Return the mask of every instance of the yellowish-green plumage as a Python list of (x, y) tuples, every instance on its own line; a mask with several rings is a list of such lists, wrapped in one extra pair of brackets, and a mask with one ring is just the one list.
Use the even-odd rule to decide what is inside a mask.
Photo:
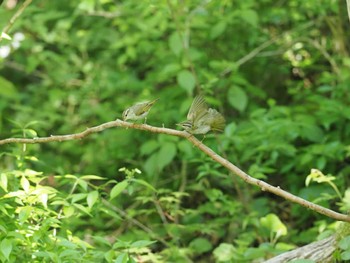
[(201, 95), (195, 97), (192, 103), (187, 116), (187, 120), (178, 124), (188, 132), (192, 134), (205, 134), (210, 131), (217, 132), (222, 132), (224, 129), (226, 123), (224, 117), (216, 110), (208, 107), (204, 99)]
[(136, 120), (145, 119), (145, 122), (147, 117), (147, 116), (151, 108), (158, 100), (159, 99), (154, 99), (156, 100), (139, 103), (138, 103), (128, 108), (123, 112), (122, 117), (124, 121), (129, 120)]

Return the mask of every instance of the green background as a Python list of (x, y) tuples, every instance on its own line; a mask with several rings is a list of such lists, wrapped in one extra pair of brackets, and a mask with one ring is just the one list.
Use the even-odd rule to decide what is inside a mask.
[[(223, 114), (227, 122), (225, 131), (218, 135), (207, 135), (203, 143), (251, 175), (308, 200), (345, 213), (350, 207), (349, 175), (350, 151), (350, 92), (349, 25), (345, 1), (295, 0), (285, 1), (175, 0), (75, 1), (33, 1), (17, 20), (8, 34), (13, 40), (2, 39), (0, 48), (10, 48), (10, 55), (0, 58), (0, 138), (19, 137), (29, 138), (78, 133), (87, 128), (120, 118), (123, 110), (137, 102), (159, 98), (148, 117), (147, 124), (176, 129), (176, 123), (184, 120), (195, 94), (203, 93), (209, 105)], [(1, 174), (0, 259), (15, 262), (74, 262), (136, 262), (141, 258), (153, 262), (250, 262), (263, 259), (329, 235), (337, 227), (333, 220), (247, 184), (210, 159), (184, 139), (126, 128), (112, 128), (80, 140), (31, 145), (11, 144), (1, 146), (0, 168)], [(4, 28), (21, 3), (12, 10), (5, 1), (0, 8), (0, 28)], [(325, 175), (317, 182), (305, 183), (311, 169), (319, 169)], [(16, 41), (16, 35), (25, 37)]]

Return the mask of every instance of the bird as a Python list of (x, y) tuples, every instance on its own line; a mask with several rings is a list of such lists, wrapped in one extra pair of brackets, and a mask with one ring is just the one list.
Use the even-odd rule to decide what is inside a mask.
[(138, 103), (130, 107), (125, 110), (124, 111), (122, 115), (123, 121), (130, 120), (137, 120), (144, 119), (146, 124), (147, 116), (151, 108), (159, 99), (158, 97), (157, 99), (150, 101)]
[(205, 134), (210, 131), (217, 132), (223, 132), (226, 122), (224, 116), (216, 110), (208, 107), (202, 95), (197, 95), (194, 99), (187, 115), (187, 120), (176, 125), (181, 126), (184, 130), (192, 134)]

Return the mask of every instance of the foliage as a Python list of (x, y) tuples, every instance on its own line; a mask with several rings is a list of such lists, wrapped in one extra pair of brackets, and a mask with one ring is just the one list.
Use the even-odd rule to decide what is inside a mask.
[[(70, 134), (120, 117), (124, 109), (137, 101), (160, 98), (147, 117), (150, 125), (175, 128), (177, 123), (184, 120), (193, 97), (201, 91), (211, 106), (222, 112), (228, 121), (224, 134), (206, 136), (204, 143), (252, 175), (309, 200), (334, 209), (349, 210), (350, 106), (349, 90), (350, 72), (348, 19), (343, 1), (310, 1), (292, 0), (281, 3), (270, 0), (259, 1), (153, 0), (140, 1), (126, 0), (34, 1), (15, 22), (10, 32), (6, 32), (0, 44), (0, 138), (48, 136), (52, 134)], [(330, 234), (335, 227), (331, 220), (245, 184), (180, 138), (151, 134), (135, 130), (111, 129), (83, 140), (39, 145), (1, 145), (0, 178), (0, 260), (14, 262), (62, 262), (83, 260), (87, 262), (247, 262), (265, 259)], [(12, 8), (5, 0), (0, 7), (0, 28), (4, 28), (21, 3)], [(346, 259), (349, 254), (347, 239), (341, 243), (341, 258)]]

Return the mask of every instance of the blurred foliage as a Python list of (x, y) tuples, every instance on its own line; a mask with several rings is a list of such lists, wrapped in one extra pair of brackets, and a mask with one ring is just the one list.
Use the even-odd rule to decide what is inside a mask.
[[(148, 124), (175, 128), (176, 123), (184, 120), (193, 97), (202, 91), (209, 104), (223, 113), (228, 122), (224, 134), (206, 136), (204, 143), (250, 174), (302, 197), (336, 210), (349, 211), (350, 133), (350, 69), (348, 20), (344, 1), (304, 1), (300, 0), (274, 1), (144, 0), (119, 0), (42, 1), (34, 0), (16, 21), (8, 34), (11, 38), (0, 41), (0, 138), (49, 136), (53, 134), (70, 134), (120, 117), (124, 109), (138, 101), (160, 98), (148, 116)], [(135, 130), (111, 129), (82, 140), (36, 145), (1, 145), (1, 172), (0, 261), (16, 262), (64, 262), (70, 261), (99, 262), (247, 262), (261, 260), (329, 235), (336, 226), (332, 220), (245, 184), (182, 139)], [(21, 4), (8, 0), (0, 5), (0, 28), (4, 28)], [(343, 260), (349, 258), (348, 236), (341, 244)], [(322, 177), (311, 177), (315, 168)]]

